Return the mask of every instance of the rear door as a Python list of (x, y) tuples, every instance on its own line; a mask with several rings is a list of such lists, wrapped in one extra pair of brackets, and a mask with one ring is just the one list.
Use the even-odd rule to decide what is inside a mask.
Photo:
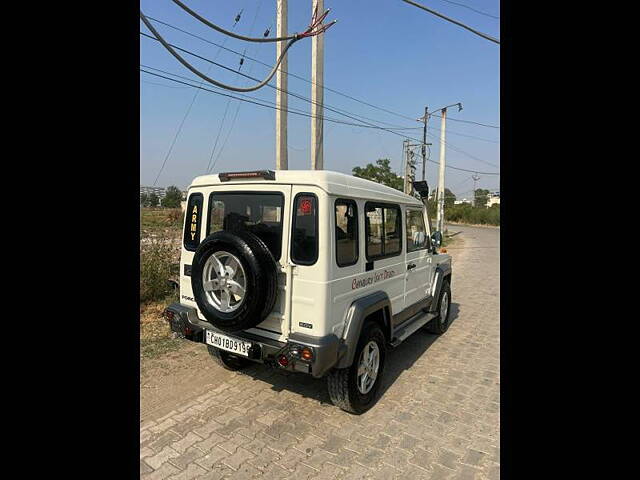
[(432, 259), (428, 249), (429, 245), (428, 232), (425, 221), (423, 209), (419, 207), (414, 207), (408, 206), (405, 210), (406, 240), (406, 276), (404, 298), (405, 296), (405, 308), (409, 308), (428, 297), (430, 293), (430, 287), (432, 275)]
[[(291, 185), (286, 185), (253, 183), (245, 185), (219, 185), (198, 189), (198, 195), (191, 194), (188, 201), (181, 259), (181, 271), (190, 273), (181, 276), (181, 303), (196, 307), (191, 286), (190, 269), (194, 253), (199, 243), (209, 235), (226, 227), (231, 223), (240, 222), (264, 241), (276, 259), (278, 274), (278, 291), (274, 308), (267, 318), (256, 327), (247, 331), (278, 340), (284, 339), (289, 332), (289, 325), (285, 317), (285, 304), (287, 283), (285, 267), (289, 243)], [(195, 216), (191, 214), (194, 206), (202, 213)], [(200, 241), (194, 242), (190, 237), (198, 237)]]

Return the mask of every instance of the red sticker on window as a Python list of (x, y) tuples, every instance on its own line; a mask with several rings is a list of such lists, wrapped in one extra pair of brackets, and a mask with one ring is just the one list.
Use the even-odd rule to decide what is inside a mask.
[(312, 213), (312, 207), (313, 209), (312, 200), (308, 198), (302, 198), (300, 202), (299, 209), (302, 215), (308, 215)]

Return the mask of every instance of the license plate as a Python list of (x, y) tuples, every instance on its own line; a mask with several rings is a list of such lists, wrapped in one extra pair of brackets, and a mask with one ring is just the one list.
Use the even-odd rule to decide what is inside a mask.
[(248, 353), (249, 349), (252, 345), (252, 343), (211, 331), (207, 330), (206, 331), (205, 339), (207, 344), (232, 353), (248, 357)]

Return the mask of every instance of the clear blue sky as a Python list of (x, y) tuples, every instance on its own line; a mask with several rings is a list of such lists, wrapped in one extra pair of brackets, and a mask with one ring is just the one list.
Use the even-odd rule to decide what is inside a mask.
[[(416, 119), (422, 115), (425, 104), (432, 109), (458, 102), (463, 102), (464, 110), (449, 109), (449, 117), (499, 125), (500, 46), (399, 0), (325, 0), (325, 8), (332, 8), (328, 18), (339, 20), (325, 35), (325, 86)], [(152, 185), (179, 125), (197, 90), (141, 73), (140, 122), (140, 180), (142, 185)], [(214, 159), (230, 132), (213, 172), (275, 167), (275, 110), (231, 100)], [(229, 99), (201, 90), (157, 184), (161, 186), (176, 185), (185, 189), (194, 177), (204, 173)], [(350, 173), (352, 167), (372, 162), (379, 158), (390, 158), (395, 171), (401, 173), (402, 138), (384, 131), (354, 127), (324, 122), (324, 169)], [(188, 5), (216, 24), (230, 29), (236, 14), (245, 9), (235, 31), (247, 35), (260, 36), (268, 26), (275, 36), (275, 0), (185, 0)], [(237, 51), (271, 64), (275, 62), (275, 44), (248, 43), (221, 35), (195, 20), (169, 0), (141, 0), (142, 12)], [(447, 121), (447, 143), (499, 167), (500, 161), (500, 144), (461, 136), (456, 133), (499, 141), (501, 130)], [(288, 114), (289, 169), (310, 169), (310, 119)], [(155, 27), (170, 42), (235, 69), (239, 63), (238, 56), (161, 25)], [(419, 0), (425, 5), (494, 37), (500, 38), (499, 21), (441, 0)], [(140, 63), (196, 79), (156, 41), (140, 37)], [(422, 124), (397, 117), (325, 91), (325, 104), (398, 126), (418, 127)], [(304, 39), (289, 49), (289, 72), (310, 79), (311, 39)], [(311, 0), (289, 0), (289, 28), (291, 32), (303, 30), (310, 20)], [(469, 173), (446, 169), (446, 187), (469, 198), (473, 183)], [(447, 148), (447, 164), (492, 173), (500, 169), (480, 162)], [(455, 0), (498, 17), (499, 0)], [(245, 86), (251, 81), (213, 66), (209, 75), (224, 82)], [(432, 160), (439, 160), (439, 117), (429, 121)], [(262, 78), (267, 74), (268, 68), (246, 59), (241, 72)], [(289, 76), (289, 90), (310, 98), (310, 84)], [(478, 187), (499, 190), (499, 176), (481, 176)], [(275, 102), (275, 89), (265, 87), (248, 95)], [(427, 178), (430, 186), (436, 186), (437, 164), (427, 163)], [(289, 97), (289, 106), (309, 112), (309, 103)], [(186, 56), (197, 68), (206, 73), (209, 63)], [(229, 130), (239, 102), (240, 106), (234, 128)], [(421, 130), (403, 132), (421, 139)], [(353, 121), (331, 112), (325, 112), (326, 116)], [(140, 31), (149, 32), (140, 21)]]

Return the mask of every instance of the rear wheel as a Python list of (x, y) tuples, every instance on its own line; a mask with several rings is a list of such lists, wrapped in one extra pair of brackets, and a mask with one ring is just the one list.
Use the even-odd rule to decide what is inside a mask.
[(431, 333), (438, 334), (443, 334), (448, 330), (450, 323), (449, 321), (450, 315), (451, 293), (449, 280), (444, 280), (439, 295), (437, 307), (437, 312), (438, 316), (432, 319), (426, 326), (426, 330)]
[(328, 391), (333, 404), (350, 413), (361, 414), (365, 412), (374, 405), (379, 389), (384, 368), (386, 354), (384, 334), (377, 324), (370, 322), (365, 325), (361, 334), (355, 354), (353, 364), (347, 368), (333, 370), (327, 377)]
[(209, 353), (216, 363), (223, 367), (224, 369), (232, 371), (236, 371), (241, 369), (247, 366), (253, 362), (246, 359), (233, 354), (233, 353), (224, 351), (212, 346), (208, 345), (207, 347)]

